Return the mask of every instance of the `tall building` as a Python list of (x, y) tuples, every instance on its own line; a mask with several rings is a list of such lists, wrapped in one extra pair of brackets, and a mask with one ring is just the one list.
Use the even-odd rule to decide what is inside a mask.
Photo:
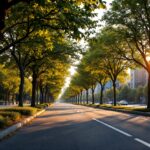
[(143, 68), (137, 68), (139, 69), (131, 70), (130, 73), (130, 78), (131, 76), (130, 82), (130, 86), (131, 88), (135, 88), (139, 86), (145, 86), (147, 83), (148, 75), (145, 69)]

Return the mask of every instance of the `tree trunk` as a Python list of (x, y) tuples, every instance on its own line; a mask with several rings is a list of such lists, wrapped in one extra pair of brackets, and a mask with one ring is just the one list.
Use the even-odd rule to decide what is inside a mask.
[(9, 106), (10, 104), (10, 92), (8, 90), (7, 95), (7, 100)]
[(39, 101), (39, 94), (38, 87), (39, 87), (37, 82), (36, 94), (36, 101), (38, 105)]
[(34, 69), (32, 71), (32, 96), (31, 103), (31, 107), (35, 107), (35, 103), (36, 99), (35, 101), (36, 97), (36, 93), (37, 81), (37, 75)]
[(92, 88), (92, 104), (96, 103), (95, 102), (94, 92), (94, 88)]
[(5, 105), (7, 105), (7, 91), (5, 91), (5, 97), (4, 95)]
[(113, 92), (114, 96), (113, 94), (114, 98), (114, 106), (116, 106), (116, 81), (113, 81)]
[(150, 108), (150, 74), (149, 72), (148, 79), (148, 88), (147, 93), (148, 91), (147, 95), (148, 94), (147, 107), (148, 108)]
[(23, 99), (24, 85), (24, 71), (23, 67), (21, 67), (19, 68), (20, 74), (20, 79), (19, 92), (18, 99), (19, 103), (18, 106), (23, 107)]
[(47, 102), (47, 98), (48, 90), (47, 84), (45, 87), (45, 91), (44, 100), (45, 104)]
[(79, 104), (80, 103), (79, 94), (77, 95), (78, 103)]
[(87, 105), (89, 103), (88, 100), (88, 88), (86, 91), (86, 99)]
[(80, 103), (82, 104), (83, 103), (82, 100), (82, 92), (81, 90), (80, 97)]
[(40, 104), (44, 103), (43, 102), (44, 96), (42, 85), (39, 86), (40, 90)]
[(99, 103), (102, 104), (103, 104), (103, 97), (104, 85), (99, 84), (101, 85), (100, 95), (100, 99)]
[(75, 102), (77, 105), (77, 96), (75, 96)]

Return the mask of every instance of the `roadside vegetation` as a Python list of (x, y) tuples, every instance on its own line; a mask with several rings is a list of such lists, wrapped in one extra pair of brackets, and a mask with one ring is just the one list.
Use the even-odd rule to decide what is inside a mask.
[(0, 111), (0, 129), (3, 129), (12, 125), (20, 121), (21, 121), (27, 117), (32, 116), (38, 112), (39, 111), (47, 107), (50, 107), (51, 105), (51, 103), (42, 103), (44, 104), (40, 104), (35, 107), (17, 107), (1, 108)]
[(103, 105), (95, 104), (80, 104), (80, 105), (92, 107), (97, 108), (99, 108), (111, 110), (116, 110), (114, 111), (118, 110), (122, 110), (123, 112), (127, 112), (136, 114), (140, 114), (140, 111), (142, 113), (146, 112), (148, 113), (144, 115), (149, 116), (150, 116), (150, 109), (146, 108), (142, 108), (138, 106), (136, 107), (129, 106), (131, 107), (127, 106), (123, 106), (119, 105), (114, 106), (109, 104), (101, 104)]

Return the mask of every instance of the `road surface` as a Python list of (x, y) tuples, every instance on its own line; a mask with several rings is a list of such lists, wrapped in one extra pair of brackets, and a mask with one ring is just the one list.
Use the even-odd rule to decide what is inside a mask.
[(55, 103), (54, 106), (38, 117), (31, 123), (18, 131), (12, 136), (5, 139), (0, 142), (0, 150), (150, 150), (150, 118), (148, 117), (139, 116), (122, 113), (97, 109), (76, 105), (62, 103)]

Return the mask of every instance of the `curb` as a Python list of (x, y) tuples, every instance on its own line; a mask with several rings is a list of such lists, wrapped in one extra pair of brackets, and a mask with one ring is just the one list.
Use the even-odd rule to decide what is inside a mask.
[(18, 123), (11, 126), (6, 129), (2, 130), (0, 133), (0, 140), (1, 140), (7, 136), (12, 133), (26, 124), (32, 120), (36, 117), (43, 113), (43, 111), (44, 113), (46, 109), (40, 111), (34, 115), (29, 117)]
[(102, 109), (110, 111), (122, 112), (125, 113), (139, 115), (149, 117), (150, 117), (150, 112), (143, 112), (135, 111), (125, 110), (117, 109), (109, 108), (99, 107), (99, 109)]
[(150, 112), (145, 112), (135, 111), (125, 110), (110, 108), (103, 107), (91, 106), (82, 105), (80, 106), (92, 107), (90, 108), (101, 109), (111, 111), (113, 111), (125, 113), (131, 114), (144, 116), (149, 117), (150, 117)]

